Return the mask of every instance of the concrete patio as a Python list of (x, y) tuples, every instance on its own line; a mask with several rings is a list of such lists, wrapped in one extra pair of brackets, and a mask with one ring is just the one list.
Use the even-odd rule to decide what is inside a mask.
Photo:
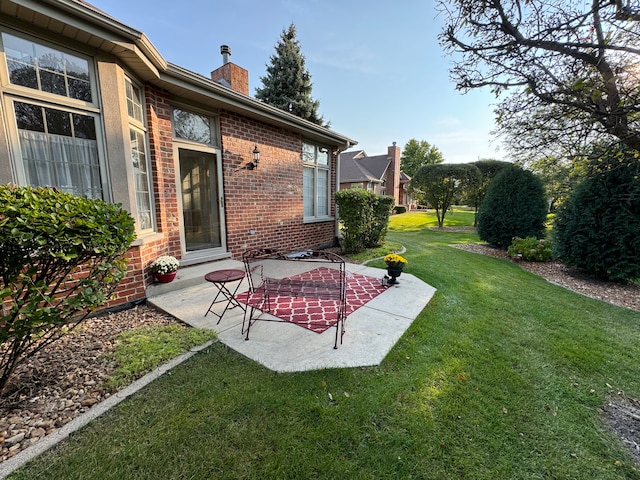
[[(152, 285), (147, 291), (148, 303), (172, 315), (193, 327), (214, 329), (220, 341), (236, 351), (274, 371), (291, 372), (330, 368), (340, 368), (378, 365), (429, 302), (435, 292), (434, 288), (412, 275), (403, 272), (398, 285), (392, 286), (347, 317), (343, 342), (338, 349), (334, 349), (335, 328), (330, 328), (320, 335), (292, 323), (258, 321), (251, 328), (250, 340), (246, 341), (242, 332), (243, 310), (236, 308), (227, 311), (218, 325), (218, 317), (211, 314), (204, 316), (216, 292), (215, 287), (204, 280), (204, 275), (212, 270), (229, 269), (243, 269), (242, 261), (222, 260), (214, 263), (181, 269), (173, 283)], [(347, 271), (380, 279), (385, 275), (384, 270), (356, 264), (347, 264)], [(237, 293), (248, 290), (248, 283), (244, 279)], [(216, 304), (213, 310), (219, 313), (224, 309), (224, 304)]]

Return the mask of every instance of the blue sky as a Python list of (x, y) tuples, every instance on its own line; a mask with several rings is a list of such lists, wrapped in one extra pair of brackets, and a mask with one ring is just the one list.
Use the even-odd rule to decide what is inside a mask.
[(505, 153), (490, 133), (494, 126), (493, 97), (488, 90), (474, 91), (464, 95), (455, 90), (447, 71), (453, 59), (445, 56), (437, 41), (442, 25), (432, 0), (406, 0), (399, 2), (384, 0), (236, 0), (223, 2), (218, 0), (89, 0), (92, 4), (124, 23), (145, 33), (167, 61), (207, 76), (223, 62), (218, 48), (224, 43), (232, 48), (231, 61), (249, 71), (250, 94), (254, 95), (283, 29), (294, 23), (313, 84), (312, 96), (320, 102), (319, 113), (331, 122), (332, 129), (359, 142), (357, 147), (371, 155), (383, 154), (394, 141), (402, 148), (412, 138), (429, 142), (441, 151), (446, 162), (469, 162), (484, 158), (504, 159)]

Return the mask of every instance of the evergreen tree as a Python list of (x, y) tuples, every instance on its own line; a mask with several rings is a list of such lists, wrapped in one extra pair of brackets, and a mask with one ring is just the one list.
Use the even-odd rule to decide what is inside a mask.
[(552, 229), (554, 256), (568, 265), (577, 267), (601, 278), (614, 281), (625, 282), (640, 279), (640, 181), (640, 164), (638, 160), (640, 153), (630, 150), (611, 150), (596, 153), (586, 166), (586, 177), (575, 189), (559, 208)]
[(514, 237), (526, 238), (531, 236), (538, 239), (544, 237), (547, 206), (543, 182), (531, 172), (514, 165), (509, 165), (501, 169), (490, 183), (477, 215), (477, 231), (480, 238), (490, 244), (506, 248), (510, 245)]
[(270, 57), (270, 63), (267, 67), (267, 75), (260, 77), (263, 87), (256, 89), (256, 98), (268, 104), (320, 125), (324, 123), (324, 118), (318, 115), (319, 102), (311, 97), (312, 86), (311, 77), (305, 66), (305, 59), (301, 52), (300, 45), (296, 38), (296, 27), (292, 23), (287, 30), (283, 30), (279, 41), (275, 48), (276, 53)]

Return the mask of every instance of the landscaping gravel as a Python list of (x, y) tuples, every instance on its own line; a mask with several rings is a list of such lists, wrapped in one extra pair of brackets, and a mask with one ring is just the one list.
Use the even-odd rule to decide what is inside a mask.
[(65, 335), (17, 367), (10, 384), (0, 398), (0, 462), (4, 461), (45, 437), (116, 392), (107, 390), (103, 384), (115, 370), (115, 364), (104, 357), (114, 349), (113, 339), (123, 331), (154, 325), (168, 325), (178, 323), (175, 318), (145, 306), (138, 307), (85, 320), (73, 333)]

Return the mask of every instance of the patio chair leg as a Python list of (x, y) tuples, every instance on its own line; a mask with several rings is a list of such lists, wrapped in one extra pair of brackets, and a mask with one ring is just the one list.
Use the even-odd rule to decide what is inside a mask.
[[(245, 310), (245, 314), (243, 318), (243, 322), (241, 334), (245, 334), (246, 332), (245, 341), (249, 340), (249, 332), (253, 315), (254, 307), (252, 306), (247, 306), (249, 307)], [(249, 318), (247, 322), (246, 317), (248, 309), (250, 308)], [(246, 321), (246, 330), (245, 327), (245, 320)]]

